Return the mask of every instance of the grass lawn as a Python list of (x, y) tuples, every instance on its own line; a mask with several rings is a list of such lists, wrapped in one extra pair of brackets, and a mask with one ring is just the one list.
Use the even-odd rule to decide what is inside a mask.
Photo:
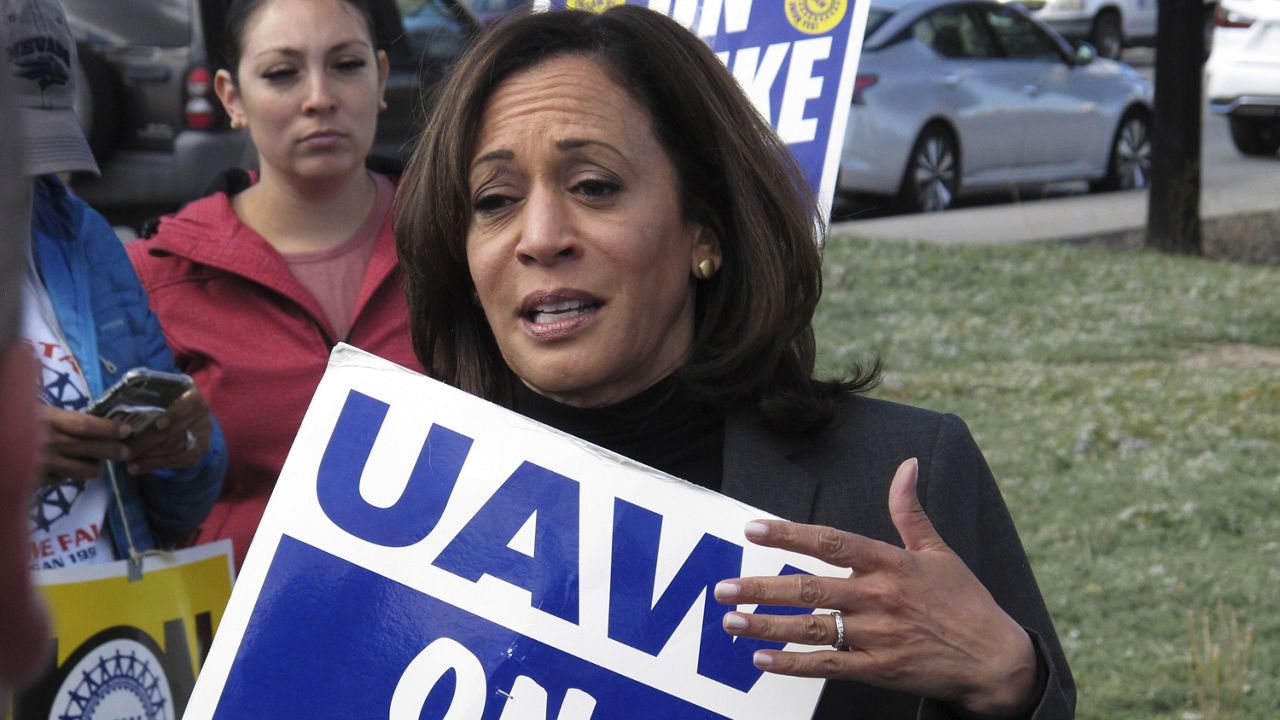
[(887, 369), (877, 396), (958, 414), (967, 421), (989, 460), (1020, 530), (1078, 683), (1080, 718), (1200, 718), (1188, 675), (1188, 615), (1222, 603), (1254, 631), (1253, 661), (1237, 718), (1280, 718), (1280, 268), (1232, 264), (1149, 253), (1043, 245), (1011, 247), (941, 247), (834, 236), (826, 248), (826, 288), (817, 321), (820, 372), (829, 375), (878, 353)]

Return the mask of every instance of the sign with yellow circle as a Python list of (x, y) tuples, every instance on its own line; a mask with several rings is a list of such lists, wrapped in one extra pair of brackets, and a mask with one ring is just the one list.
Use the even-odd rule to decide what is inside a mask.
[(181, 717), (231, 593), (233, 581), (231, 542), (225, 540), (188, 549), (143, 556), (142, 579), (130, 579), (127, 560), (38, 571), (34, 576), (51, 615), (53, 634), (44, 672), (6, 707), (0, 698), (0, 720), (174, 720)]
[(566, 9), (577, 10), (583, 10), (595, 13), (602, 13), (612, 7), (618, 6), (626, 4), (626, 0), (569, 0), (566, 4)]
[(785, 12), (788, 20), (794, 28), (806, 34), (817, 35), (829, 33), (844, 19), (848, 6), (847, 0), (785, 0)]
[(770, 124), (791, 151), (823, 208), (832, 205), (847, 137), (853, 137), (849, 121), (859, 57), (872, 0), (529, 0), (536, 11), (573, 10), (603, 12), (618, 5), (641, 7), (665, 15), (706, 42), (739, 83), (762, 118)]

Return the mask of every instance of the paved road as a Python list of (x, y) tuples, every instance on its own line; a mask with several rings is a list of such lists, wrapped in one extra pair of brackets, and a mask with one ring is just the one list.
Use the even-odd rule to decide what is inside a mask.
[[(850, 233), (864, 236), (921, 240), (942, 243), (1005, 243), (1085, 237), (1140, 228), (1146, 224), (1147, 191), (1136, 191), (1090, 195), (1079, 185), (1054, 188), (1048, 199), (1022, 199), (1009, 202), (1007, 195), (996, 205), (989, 200), (941, 213), (891, 216), (834, 223), (831, 234)], [(1205, 112), (1203, 124), (1203, 162), (1201, 215), (1206, 218), (1280, 210), (1280, 157), (1248, 158), (1238, 154), (1230, 140), (1226, 119)], [(1150, 78), (1153, 73), (1151, 50), (1136, 50), (1125, 57)]]

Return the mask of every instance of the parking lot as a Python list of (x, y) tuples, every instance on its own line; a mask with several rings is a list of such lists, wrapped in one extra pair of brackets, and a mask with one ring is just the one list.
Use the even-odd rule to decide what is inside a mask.
[[(957, 198), (947, 220), (901, 216), (899, 199), (888, 195), (847, 194), (837, 199), (833, 213), (836, 220), (850, 221), (863, 232), (964, 241), (970, 238), (1033, 239), (1047, 235), (1072, 237), (1139, 226), (1145, 221), (1145, 191), (1089, 195), (1090, 183), (1085, 181), (1022, 184), (1013, 190), (1002, 187)], [(1232, 145), (1225, 118), (1206, 111), (1203, 116), (1203, 211), (1209, 215), (1254, 212), (1275, 206), (1268, 189), (1280, 178), (1280, 161), (1275, 157), (1244, 157)], [(88, 188), (87, 198), (130, 198), (129, 202), (95, 202), (126, 238), (147, 220), (176, 209), (176, 202), (170, 197), (147, 201), (148, 194), (111, 186), (132, 183), (136, 178), (129, 175), (110, 175)], [(1126, 50), (1122, 59), (1149, 81), (1154, 77), (1154, 49), (1138, 47)], [(402, 20), (408, 25), (437, 28), (439, 12), (425, 13), (425, 9), (455, 7), (454, 1), (422, 2), (416, 16)], [(395, 122), (386, 147), (401, 147), (412, 131), (408, 113), (393, 114)], [(244, 163), (252, 158), (251, 149), (225, 161), (228, 165)], [(415, 83), (412, 71), (405, 71), (399, 83), (407, 87)], [(410, 105), (414, 100), (405, 93), (392, 105)], [(454, 34), (451, 53), (460, 48)], [(1038, 140), (1052, 143), (1054, 138), (1046, 136)], [(220, 123), (215, 110), (211, 123)]]
[[(847, 232), (867, 236), (912, 239), (946, 243), (1003, 243), (1033, 240), (1070, 239), (1109, 235), (1141, 228), (1146, 222), (1147, 192), (1141, 191), (1089, 195), (1085, 183), (1070, 183), (1051, 186), (1038, 193), (998, 193), (962, 200), (957, 209), (940, 215), (903, 215), (889, 211), (883, 206), (860, 207), (857, 215), (835, 224), (832, 232)], [(1280, 157), (1245, 157), (1232, 144), (1225, 118), (1207, 111), (1202, 116), (1203, 127), (1201, 215), (1205, 218), (1220, 218), (1280, 211), (1274, 189), (1280, 181)], [(1148, 47), (1128, 50), (1123, 58), (1149, 78), (1154, 78), (1154, 51)]]

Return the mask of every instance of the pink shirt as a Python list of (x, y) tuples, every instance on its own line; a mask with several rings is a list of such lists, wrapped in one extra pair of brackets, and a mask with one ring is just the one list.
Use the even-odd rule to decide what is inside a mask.
[(372, 209), (362, 225), (346, 241), (322, 251), (282, 254), (290, 271), (304, 288), (316, 299), (337, 336), (344, 339), (348, 336), (353, 320), (359, 294), (376, 239), (394, 198), (394, 185), (386, 176), (370, 172), (376, 187), (376, 196)]

